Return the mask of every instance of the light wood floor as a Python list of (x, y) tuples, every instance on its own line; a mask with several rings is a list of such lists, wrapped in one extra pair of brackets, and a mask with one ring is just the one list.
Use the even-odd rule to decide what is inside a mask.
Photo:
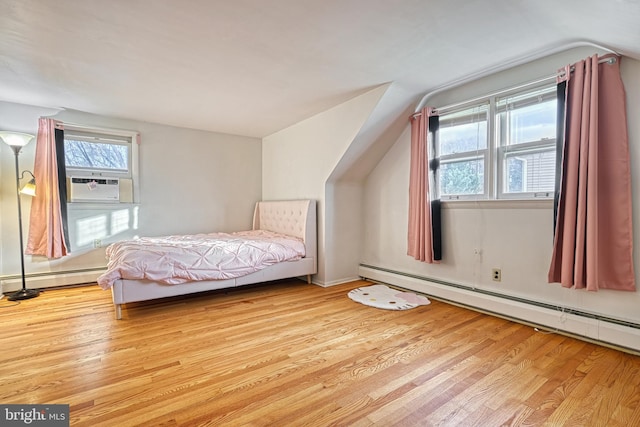
[(327, 288), (292, 281), (269, 285), (126, 306), (122, 321), (115, 321), (109, 293), (94, 286), (50, 291), (11, 308), (6, 298), (0, 302), (0, 403), (70, 403), (72, 426), (189, 426), (196, 425), (269, 426), (391, 426), (395, 425), (498, 426), (507, 425), (640, 426), (640, 357), (555, 334), (544, 334), (526, 326), (438, 302), (406, 311), (385, 311), (356, 304), (345, 296), (349, 290), (368, 283), (359, 282)]

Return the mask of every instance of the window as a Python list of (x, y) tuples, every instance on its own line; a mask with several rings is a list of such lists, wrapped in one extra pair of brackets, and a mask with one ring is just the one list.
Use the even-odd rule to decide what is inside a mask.
[[(132, 202), (137, 200), (137, 161), (137, 144), (132, 143), (137, 140), (137, 133), (133, 132), (116, 130), (83, 128), (65, 125), (64, 134), (65, 163), (67, 176), (71, 184), (85, 182), (89, 178), (100, 183), (108, 178), (117, 178), (117, 180), (109, 180), (108, 183), (117, 183), (118, 190), (110, 189), (113, 193), (118, 195), (119, 202)], [(95, 190), (92, 194), (98, 194)]]
[(485, 193), (485, 174), (487, 157), (487, 146), (488, 117), (489, 105), (486, 104), (446, 115), (440, 118), (436, 141), (437, 146), (436, 151), (438, 155), (440, 164), (438, 179), (441, 197), (457, 198), (462, 195), (480, 195)]
[(553, 196), (555, 179), (556, 127), (556, 86), (545, 87), (510, 93), (506, 95), (488, 97), (454, 110), (440, 111), (439, 127), (436, 133), (435, 151), (439, 166), (436, 176), (437, 189), (442, 200), (468, 199), (549, 198)]
[(64, 139), (66, 168), (68, 174), (87, 176), (116, 176), (131, 177), (131, 138), (81, 132), (68, 131), (65, 129)]
[(496, 127), (499, 144), (498, 150), (499, 196), (503, 198), (510, 196), (527, 197), (550, 197), (554, 191), (555, 178), (556, 130), (556, 87), (548, 87), (532, 92), (496, 99)]

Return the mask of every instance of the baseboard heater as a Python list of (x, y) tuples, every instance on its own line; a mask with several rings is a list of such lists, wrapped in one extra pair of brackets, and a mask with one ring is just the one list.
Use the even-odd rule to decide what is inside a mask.
[[(81, 284), (90, 283), (95, 283), (98, 276), (106, 271), (106, 267), (91, 268), (53, 272), (31, 273), (25, 275), (27, 289), (42, 289)], [(20, 275), (12, 275), (0, 277), (0, 292), (7, 293), (19, 290), (22, 285), (22, 280)]]
[(580, 310), (527, 299), (461, 284), (366, 264), (359, 264), (359, 275), (363, 278), (423, 293), (434, 298), (516, 321), (542, 327), (559, 333), (563, 333), (636, 354), (640, 353), (640, 324)]

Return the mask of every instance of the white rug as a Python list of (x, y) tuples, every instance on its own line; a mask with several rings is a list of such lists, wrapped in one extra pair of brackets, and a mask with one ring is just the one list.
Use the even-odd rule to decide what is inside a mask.
[(409, 292), (405, 292), (390, 288), (385, 285), (378, 284), (370, 286), (363, 287), (352, 290), (348, 293), (348, 297), (353, 300), (362, 304), (378, 308), (390, 310), (407, 310), (422, 305), (427, 305), (431, 303), (428, 298)]

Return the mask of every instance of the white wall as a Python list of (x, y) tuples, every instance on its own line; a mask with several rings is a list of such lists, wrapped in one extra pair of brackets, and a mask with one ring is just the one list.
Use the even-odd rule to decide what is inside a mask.
[[(138, 131), (141, 135), (140, 156), (140, 203), (114, 206), (75, 204), (69, 204), (69, 219), (71, 254), (58, 260), (48, 260), (43, 257), (26, 256), (26, 274), (38, 287), (46, 283), (62, 284), (88, 277), (98, 277), (95, 272), (73, 276), (78, 271), (104, 268), (105, 264), (104, 247), (108, 243), (137, 235), (158, 235), (213, 231), (229, 231), (250, 228), (254, 203), (261, 199), (262, 159), (260, 139), (186, 129), (134, 121), (99, 116), (75, 111), (62, 111), (18, 104), (0, 102), (0, 129), (36, 133), (38, 117), (51, 116), (64, 122), (107, 128)], [(18, 233), (13, 154), (8, 146), (0, 143), (0, 216), (2, 220), (0, 227), (0, 278), (11, 285), (4, 290), (14, 289), (14, 280), (5, 280), (20, 274)], [(32, 169), (36, 144), (34, 139), (20, 154), (20, 169)], [(30, 197), (23, 197), (23, 223), (25, 240), (29, 221)], [(93, 249), (93, 239), (102, 239), (103, 248)]]
[(327, 274), (323, 285), (329, 286), (358, 279), (358, 263), (360, 256), (364, 229), (362, 221), (363, 214), (362, 209), (363, 187), (361, 183), (344, 181), (346, 182), (331, 182), (326, 185), (326, 200), (331, 202), (326, 206), (332, 206), (332, 210), (325, 210), (325, 262)]
[[(640, 292), (600, 291), (596, 293), (564, 289), (558, 284), (549, 284), (546, 279), (552, 250), (552, 202), (502, 202), (465, 203), (445, 202), (443, 210), (443, 260), (441, 264), (426, 264), (414, 260), (406, 254), (407, 219), (410, 142), (409, 126), (367, 179), (364, 190), (365, 229), (362, 256), (362, 263), (411, 275), (418, 276), (550, 304), (559, 307), (566, 307), (640, 324)], [(440, 106), (462, 101), (510, 86), (523, 83), (554, 74), (559, 67), (595, 53), (592, 49), (579, 49), (549, 57), (442, 93), (430, 100), (426, 105)], [(627, 58), (622, 59), (622, 73), (627, 95), (634, 202), (635, 248), (640, 247), (640, 199), (637, 186), (640, 170), (640, 122), (634, 119), (640, 114), (640, 62)], [(588, 331), (593, 326), (587, 322), (572, 332), (591, 337), (599, 332)], [(640, 350), (640, 337), (626, 337), (622, 345)], [(407, 285), (425, 292), (433, 289), (425, 284), (407, 279)], [(490, 271), (493, 267), (502, 269), (502, 282), (492, 282)], [(640, 250), (635, 253), (637, 282), (640, 290)], [(566, 321), (558, 308), (558, 322)], [(457, 295), (461, 302), (468, 297)], [(481, 255), (474, 254), (475, 249), (480, 249)]]
[[(263, 183), (262, 192), (264, 200), (308, 198), (315, 199), (318, 203), (318, 273), (314, 279), (317, 284), (329, 284), (354, 278), (357, 272), (358, 252), (348, 248), (342, 254), (342, 262), (349, 262), (352, 276), (344, 278), (331, 257), (327, 259), (326, 254), (341, 250), (332, 246), (328, 225), (332, 233), (336, 232), (335, 223), (327, 220), (333, 218), (336, 205), (334, 200), (335, 188), (327, 189), (327, 180), (336, 167), (386, 90), (388, 86), (381, 86), (335, 107), (267, 137), (263, 138)], [(361, 205), (359, 197), (349, 200), (345, 197), (341, 197), (341, 209), (350, 209), (359, 212)], [(361, 225), (351, 232), (357, 232), (357, 238), (353, 242), (354, 247), (359, 248)]]

